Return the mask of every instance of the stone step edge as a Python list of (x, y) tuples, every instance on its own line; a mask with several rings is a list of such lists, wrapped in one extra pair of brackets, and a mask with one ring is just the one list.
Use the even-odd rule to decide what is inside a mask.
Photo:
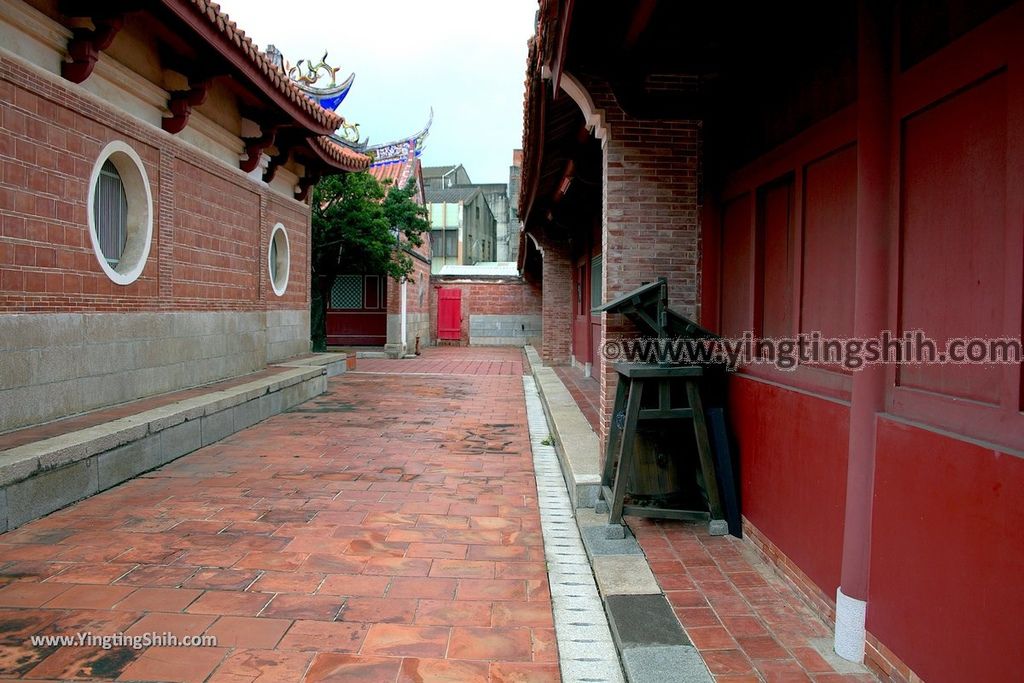
[[(714, 680), (700, 654), (685, 635), (685, 631), (660, 587), (639, 593), (610, 593), (596, 580), (597, 590), (607, 618), (614, 645), (628, 683), (662, 683), (668, 679), (688, 683), (710, 683)], [(598, 519), (592, 510), (598, 499), (600, 482), (599, 441), (572, 397), (553, 369), (545, 366), (532, 345), (525, 349), (573, 505), (573, 518), (581, 538), (587, 537), (587, 529), (598, 528), (600, 537), (605, 538), (606, 521)], [(628, 627), (624, 622), (630, 612), (651, 616), (656, 613), (665, 624), (671, 622), (675, 629), (662, 628), (657, 635), (624, 636)], [(634, 540), (635, 549), (606, 553), (600, 556), (632, 556), (647, 559)], [(582, 545), (591, 567), (597, 562), (597, 555), (589, 543), (584, 541)], [(579, 437), (584, 428), (594, 436), (593, 446), (585, 446)], [(566, 446), (579, 452), (581, 457), (573, 458), (565, 456)], [(593, 469), (586, 467), (591, 459), (585, 458), (584, 447), (591, 448)], [(561, 409), (553, 412), (550, 403), (557, 405)], [(624, 538), (619, 544), (626, 545)], [(641, 634), (648, 629), (640, 628)]]
[(548, 422), (552, 427), (552, 437), (565, 479), (568, 484), (570, 498), (575, 508), (593, 507), (597, 500), (600, 489), (600, 441), (569, 392), (553, 369), (544, 365), (532, 344), (524, 347)]

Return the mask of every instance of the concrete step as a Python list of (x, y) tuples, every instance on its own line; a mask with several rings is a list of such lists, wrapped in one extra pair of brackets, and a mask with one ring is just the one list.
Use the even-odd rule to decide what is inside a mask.
[(600, 487), (600, 446), (598, 437), (571, 395), (553, 369), (545, 366), (533, 346), (526, 346), (524, 350), (528, 358), (548, 421), (553, 425), (552, 438), (556, 447), (573, 506), (577, 508), (592, 508), (596, 503)]
[(26, 443), (0, 452), (0, 532), (14, 528), (130, 479), (217, 441), (323, 393), (327, 389), (327, 378), (346, 372), (346, 354), (315, 354), (272, 365), (281, 372), (223, 389), (212, 387), (209, 392), (84, 428)]

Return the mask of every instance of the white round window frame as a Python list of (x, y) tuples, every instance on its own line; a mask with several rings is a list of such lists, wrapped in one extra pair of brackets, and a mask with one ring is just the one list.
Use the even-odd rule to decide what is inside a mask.
[[(153, 206), (151, 189), (142, 160), (134, 149), (122, 141), (112, 141), (103, 148), (92, 169), (88, 189), (87, 224), (90, 239), (94, 253), (104, 273), (116, 284), (124, 286), (134, 283), (144, 270), (151, 249), (153, 230)], [(111, 267), (102, 251), (95, 223), (96, 190), (102, 167), (108, 159), (115, 166), (122, 182), (128, 205), (126, 244), (116, 268)]]
[[(272, 289), (276, 296), (282, 296), (286, 293), (290, 272), (290, 242), (283, 223), (276, 223), (273, 228), (268, 242), (267, 261), (267, 274)], [(277, 275), (275, 279), (271, 261), (273, 254), (273, 246), (279, 235), (282, 241), (277, 244), (278, 263), (277, 268)]]

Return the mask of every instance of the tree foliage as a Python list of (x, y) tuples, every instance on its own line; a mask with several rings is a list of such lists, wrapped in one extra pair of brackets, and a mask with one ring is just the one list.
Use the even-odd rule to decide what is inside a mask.
[(325, 178), (314, 188), (312, 202), (312, 237), (311, 260), (313, 289), (311, 299), (311, 329), (314, 351), (326, 350), (326, 312), (331, 289), (337, 276), (343, 274), (382, 274), (398, 281), (412, 273), (413, 261), (407, 250), (422, 245), (423, 235), (429, 228), (426, 210), (414, 201), (417, 189), (414, 178), (403, 188), (383, 186), (369, 173), (349, 173)]

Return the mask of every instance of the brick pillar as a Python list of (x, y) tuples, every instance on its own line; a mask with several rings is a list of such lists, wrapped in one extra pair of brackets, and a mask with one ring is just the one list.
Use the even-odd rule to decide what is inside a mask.
[(564, 365), (569, 363), (571, 350), (572, 308), (572, 266), (570, 262), (567, 244), (545, 240), (541, 242), (543, 253), (542, 284), (542, 340), (541, 357), (546, 365)]
[(156, 249), (158, 256), (158, 289), (161, 300), (166, 301), (173, 298), (174, 238), (175, 206), (175, 156), (169, 148), (160, 148), (159, 181), (159, 195), (156, 202), (157, 216), (155, 222), (157, 229)]
[[(605, 82), (588, 80), (585, 84), (596, 108), (602, 110), (604, 123), (602, 232), (604, 261), (602, 276), (604, 302), (660, 277), (666, 277), (669, 284), (669, 303), (674, 310), (689, 317), (696, 317), (699, 293), (700, 213), (698, 203), (700, 125), (698, 121), (658, 121), (634, 119), (622, 111)], [(601, 439), (607, 434), (617, 378), (610, 360), (600, 359), (597, 376), (601, 386)], [(602, 342), (636, 335), (636, 331), (623, 316), (603, 314), (601, 328)], [(682, 81), (677, 86), (683, 91), (688, 85)]]

